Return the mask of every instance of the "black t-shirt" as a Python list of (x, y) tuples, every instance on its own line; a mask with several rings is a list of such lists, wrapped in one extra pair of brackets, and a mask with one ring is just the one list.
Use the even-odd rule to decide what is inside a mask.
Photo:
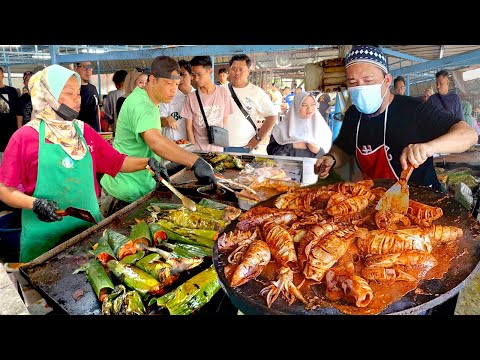
[[(388, 153), (391, 157), (390, 163), (398, 177), (401, 173), (400, 156), (404, 148), (410, 144), (422, 143), (430, 141), (448, 132), (449, 128), (461, 120), (445, 111), (419, 99), (406, 96), (397, 95), (388, 108), (387, 129), (385, 139)], [(362, 147), (374, 149), (383, 144), (383, 137), (385, 112), (372, 118), (363, 113), (358, 136), (358, 148), (362, 150)], [(350, 155), (355, 155), (355, 143), (357, 126), (360, 116), (359, 112), (353, 104), (347, 111), (339, 134), (334, 144)], [(429, 157), (426, 162), (413, 171), (410, 182), (424, 185), (431, 185), (438, 190), (440, 186), (433, 165), (433, 158)]]
[(20, 115), (23, 116), (23, 125), (24, 125), (31, 120), (32, 107), (31, 96), (30, 94), (26, 93), (20, 97)]
[(98, 100), (99, 96), (97, 90), (95, 86), (91, 84), (81, 85), (81, 89), (80, 93), (81, 97), (81, 107), (78, 119), (88, 124), (98, 132), (100, 132), (99, 122), (98, 115)]
[(0, 152), (4, 152), (10, 138), (17, 129), (16, 115), (19, 115), (19, 107), (18, 94), (15, 88), (9, 86), (5, 86), (2, 88), (0, 88)]

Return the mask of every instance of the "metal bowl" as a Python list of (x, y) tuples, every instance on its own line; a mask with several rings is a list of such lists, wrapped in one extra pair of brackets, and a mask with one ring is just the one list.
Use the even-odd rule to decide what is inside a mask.
[(223, 195), (227, 192), (225, 190), (219, 187), (214, 187), (214, 186), (210, 184), (211, 185), (202, 186), (198, 188), (197, 187), (197, 192), (205, 196), (210, 197), (217, 195)]

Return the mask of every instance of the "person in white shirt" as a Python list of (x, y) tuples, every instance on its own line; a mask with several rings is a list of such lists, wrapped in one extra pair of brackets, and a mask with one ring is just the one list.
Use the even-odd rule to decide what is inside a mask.
[(191, 84), (191, 75), (192, 69), (189, 61), (181, 60), (178, 63), (180, 67), (180, 73), (181, 79), (179, 84), (177, 93), (171, 103), (160, 103), (160, 109), (162, 130), (162, 134), (169, 139), (174, 140), (187, 139), (187, 135), (185, 123), (185, 119), (179, 115), (180, 113), (185, 101), (187, 95), (195, 90)]
[(245, 54), (235, 55), (230, 59), (229, 79), (230, 81), (229, 92), (233, 91), (236, 95), (240, 103), (253, 122), (253, 124), (249, 121), (234, 100), (233, 110), (233, 114), (229, 115), (226, 127), (229, 131), (229, 142), (230, 146), (225, 148), (224, 152), (233, 152), (248, 153), (258, 145), (263, 139), (268, 138), (272, 129), (277, 122), (278, 112), (266, 92), (259, 87), (249, 82), (248, 78), (250, 73), (251, 59)]

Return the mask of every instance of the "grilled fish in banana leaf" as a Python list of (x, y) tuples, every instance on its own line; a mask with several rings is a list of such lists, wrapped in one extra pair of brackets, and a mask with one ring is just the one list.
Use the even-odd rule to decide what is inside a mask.
[(145, 298), (147, 294), (156, 295), (160, 295), (166, 293), (161, 283), (151, 275), (137, 267), (131, 264), (122, 264), (121, 262), (114, 260), (108, 261), (108, 267), (120, 281), (130, 288), (136, 290)]
[(204, 229), (222, 231), (228, 223), (223, 220), (218, 220), (207, 214), (199, 212), (193, 212), (186, 209), (180, 209), (178, 210), (171, 210), (160, 214), (160, 217), (164, 218), (172, 222), (178, 226), (194, 229)]
[(175, 289), (161, 297), (151, 299), (149, 305), (153, 304), (156, 300), (157, 306), (168, 308), (170, 315), (187, 315), (199, 309), (209, 301), (217, 293), (220, 288), (217, 274), (212, 265), (210, 267), (196, 275)]
[(136, 248), (134, 242), (130, 239), (122, 234), (121, 234), (109, 229), (105, 229), (103, 236), (108, 235), (108, 242), (115, 254), (117, 259), (122, 260), (125, 256), (137, 253), (136, 252)]
[(93, 247), (93, 255), (100, 261), (102, 265), (106, 267), (109, 260), (116, 260), (115, 254), (108, 242), (108, 235), (103, 235), (99, 240)]
[(171, 256), (179, 258), (190, 258), (197, 257), (201, 258), (208, 257), (212, 257), (212, 249), (206, 247), (188, 244), (179, 243), (173, 244), (165, 243), (162, 245), (172, 250)]
[(134, 226), (132, 228), (129, 238), (136, 244), (140, 242), (146, 244), (144, 245), (150, 246), (154, 243), (153, 242), (149, 227), (146, 223), (145, 221), (140, 221)]
[(145, 308), (143, 304), (142, 299), (139, 293), (134, 290), (126, 292), (126, 288), (122, 285), (117, 285), (115, 289), (107, 298), (102, 304), (102, 315), (145, 315)]
[(189, 244), (198, 245), (213, 248), (214, 242), (218, 237), (218, 232), (213, 230), (195, 229), (183, 228), (172, 223), (166, 220), (161, 219), (157, 223), (166, 231), (168, 240), (172, 240)]
[(143, 251), (137, 251), (137, 253), (124, 257), (120, 262), (124, 264), (134, 264), (145, 256), (145, 252)]
[(92, 259), (88, 264), (86, 268), (86, 274), (87, 278), (91, 285), (98, 299), (102, 302), (104, 301), (110, 291), (114, 289), (114, 286), (112, 282), (101, 263), (96, 259)]
[(163, 242), (167, 240), (168, 236), (167, 233), (164, 228), (159, 225), (158, 223), (154, 222), (148, 225), (150, 230), (151, 236), (153, 240), (153, 244), (156, 245)]
[(171, 265), (166, 263), (161, 260), (161, 255), (155, 253), (148, 255), (144, 258), (136, 263), (136, 266), (156, 278), (163, 286), (167, 286), (173, 283), (178, 277), (171, 274)]

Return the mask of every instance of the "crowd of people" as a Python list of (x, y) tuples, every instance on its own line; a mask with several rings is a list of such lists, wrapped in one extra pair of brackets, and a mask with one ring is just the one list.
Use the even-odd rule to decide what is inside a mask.
[[(3, 71), (0, 67), (0, 120), (3, 126), (0, 135), (0, 201), (22, 210), (21, 261), (29, 261), (91, 224), (75, 218), (63, 218), (55, 211), (71, 206), (80, 207), (90, 211), (97, 220), (110, 215), (155, 189), (160, 178), (170, 179), (163, 162), (170, 161), (191, 168), (200, 184), (217, 184), (213, 169), (202, 157), (177, 145), (175, 140), (186, 139), (198, 150), (250, 153), (263, 141), (268, 154), (309, 158), (317, 158), (313, 171), (323, 178), (354, 156), (364, 178), (396, 179), (409, 161), (415, 168), (411, 178), (412, 182), (439, 188), (432, 160), (433, 154), (463, 152), (477, 141), (478, 125), (472, 115), (472, 105), (449, 90), (448, 71), (438, 71), (436, 78), (437, 94), (426, 93), (423, 98), (405, 97), (406, 79), (389, 75), (385, 56), (379, 47), (357, 44), (345, 58), (347, 88), (352, 105), (345, 112), (339, 135), (332, 144), (332, 132), (325, 117), (332, 100), (328, 94), (311, 94), (295, 84), (282, 90), (273, 84), (267, 91), (249, 81), (252, 60), (245, 53), (231, 56), (228, 69), (220, 68), (217, 84), (212, 81), (213, 66), (210, 56), (195, 56), (189, 61), (163, 56), (156, 57), (149, 68), (117, 71), (113, 76), (114, 90), (108, 93), (100, 105), (97, 88), (90, 82), (93, 71), (91, 62), (78, 62), (70, 69), (57, 64), (24, 74), (25, 93), (19, 97), (15, 89), (5, 85)], [(228, 133), (228, 145), (218, 146), (207, 129), (212, 126), (225, 129)], [(98, 134), (103, 129), (101, 120), (116, 135), (112, 146)], [(153, 176), (145, 169), (148, 164), (153, 170)], [(285, 114), (281, 122), (279, 114)]]

